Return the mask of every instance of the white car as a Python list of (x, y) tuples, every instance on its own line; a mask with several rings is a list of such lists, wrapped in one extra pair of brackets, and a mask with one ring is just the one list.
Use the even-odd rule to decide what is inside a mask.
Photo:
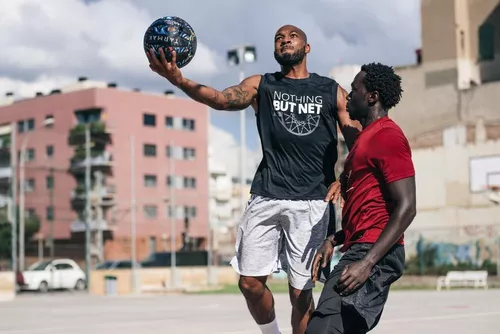
[(50, 290), (67, 289), (84, 290), (86, 286), (86, 278), (85, 274), (76, 262), (70, 259), (58, 259), (54, 260), (36, 262), (17, 276), (17, 284), (20, 291), (39, 291), (44, 293)]

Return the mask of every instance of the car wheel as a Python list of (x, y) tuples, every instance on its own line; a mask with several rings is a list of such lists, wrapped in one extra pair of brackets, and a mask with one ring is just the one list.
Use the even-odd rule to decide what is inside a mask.
[(48, 283), (44, 281), (42, 281), (39, 286), (39, 292), (43, 293), (47, 293), (49, 290)]
[(80, 291), (84, 290), (86, 286), (85, 282), (81, 279), (80, 279), (76, 282), (75, 286), (75, 290)]

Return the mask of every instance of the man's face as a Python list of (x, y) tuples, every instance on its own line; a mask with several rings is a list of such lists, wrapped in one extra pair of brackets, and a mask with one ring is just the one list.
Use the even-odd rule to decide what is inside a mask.
[(299, 64), (304, 60), (305, 56), (310, 50), (310, 48), (306, 41), (303, 33), (297, 28), (293, 26), (284, 26), (278, 30), (275, 36), (275, 49), (274, 54), (275, 58), (280, 65), (290, 67)]
[(351, 85), (351, 91), (348, 96), (347, 109), (349, 115), (352, 120), (360, 120), (364, 118), (368, 115), (369, 108), (368, 101), (368, 93), (363, 83), (363, 80), (366, 74), (367, 73), (360, 71), (355, 77)]

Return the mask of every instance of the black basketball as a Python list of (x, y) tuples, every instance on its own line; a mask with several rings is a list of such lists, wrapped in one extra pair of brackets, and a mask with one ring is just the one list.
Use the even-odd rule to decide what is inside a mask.
[(157, 56), (159, 56), (159, 49), (163, 47), (167, 61), (171, 61), (171, 55), (168, 48), (171, 47), (176, 51), (176, 63), (179, 68), (186, 66), (194, 57), (197, 49), (197, 38), (195, 32), (189, 24), (181, 18), (173, 16), (167, 16), (158, 19), (153, 22), (146, 31), (144, 37), (143, 45), (146, 52), (153, 48)]

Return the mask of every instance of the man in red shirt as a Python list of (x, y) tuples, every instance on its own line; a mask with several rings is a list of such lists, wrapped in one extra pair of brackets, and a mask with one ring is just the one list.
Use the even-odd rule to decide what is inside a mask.
[[(330, 261), (335, 247), (342, 245), (340, 251), (344, 253), (325, 283), (318, 305), (311, 318), (306, 333), (311, 334), (338, 333), (366, 333), (374, 328), (380, 319), (391, 285), (402, 276), (405, 260), (404, 241), (403, 234), (416, 216), (415, 173), (409, 144), (402, 130), (388, 116), (388, 111), (399, 102), (402, 94), (401, 79), (391, 67), (377, 63), (364, 64), (351, 85), (352, 90), (348, 97), (347, 108), (350, 118), (361, 123), (362, 129), (354, 143), (346, 160), (343, 173), (340, 178), (341, 192), (344, 199), (342, 229), (325, 240), (315, 256), (312, 268), (313, 281), (317, 279), (320, 267), (325, 268)], [(332, 188), (327, 198), (328, 201), (336, 189)]]

